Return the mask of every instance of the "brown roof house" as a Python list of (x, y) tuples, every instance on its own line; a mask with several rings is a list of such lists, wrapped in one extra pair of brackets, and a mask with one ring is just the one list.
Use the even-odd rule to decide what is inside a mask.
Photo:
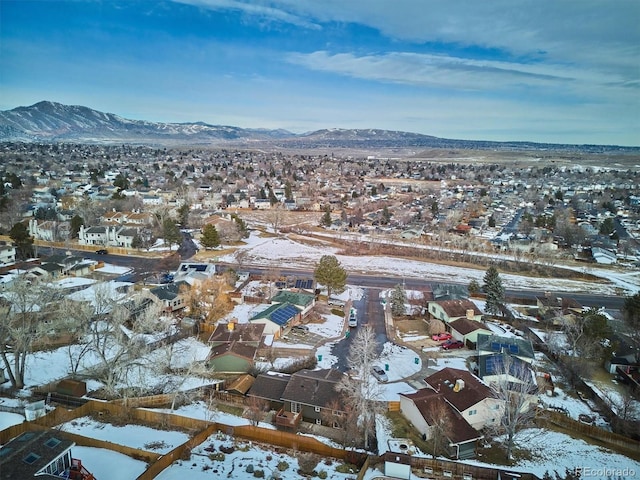
[(448, 327), (453, 338), (467, 344), (468, 342), (474, 345), (477, 343), (477, 337), (479, 333), (484, 334), (491, 334), (492, 332), (484, 323), (464, 317), (449, 322)]
[(435, 433), (435, 426), (442, 421), (446, 425), (444, 433), (448, 442), (446, 449), (449, 457), (457, 459), (469, 459), (475, 457), (476, 442), (484, 436), (475, 430), (457, 411), (449, 406), (443, 394), (426, 387), (414, 393), (400, 394), (401, 412), (426, 439), (432, 439)]
[(294, 427), (302, 420), (320, 425), (323, 425), (323, 418), (327, 418), (327, 410), (331, 410), (335, 415), (339, 415), (341, 411), (334, 411), (332, 403), (339, 396), (336, 390), (336, 386), (343, 377), (342, 373), (334, 369), (312, 370), (303, 369), (291, 375), (290, 379), (281, 397), (284, 404), (283, 409), (278, 412), (276, 418), (276, 425), (288, 427)]
[(283, 406), (282, 396), (292, 375), (274, 372), (267, 372), (258, 375), (247, 393), (247, 396), (268, 402), (271, 410), (280, 410)]
[(478, 430), (498, 424), (503, 408), (503, 402), (495, 398), (492, 389), (469, 371), (455, 368), (445, 368), (424, 379), (428, 386), (435, 391), (441, 393), (449, 405), (455, 409), (474, 428)]
[(431, 316), (442, 321), (446, 324), (460, 318), (465, 318), (472, 320), (480, 321), (483, 314), (475, 304), (470, 299), (458, 299), (456, 300), (450, 300), (434, 301), (428, 302), (428, 310)]
[(264, 333), (265, 325), (258, 323), (253, 324), (249, 323), (244, 323), (230, 322), (228, 323), (218, 323), (214, 331), (209, 338), (209, 343), (214, 347), (223, 343), (240, 342), (252, 345), (256, 347), (260, 346)]
[(243, 342), (232, 342), (228, 343), (224, 343), (212, 348), (206, 361), (209, 368), (218, 373), (226, 373), (239, 374), (248, 373), (253, 365), (257, 347)]

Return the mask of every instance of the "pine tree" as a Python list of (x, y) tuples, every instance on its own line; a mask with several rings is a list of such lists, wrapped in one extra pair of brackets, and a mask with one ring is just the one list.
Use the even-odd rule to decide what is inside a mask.
[(325, 212), (321, 220), (321, 225), (328, 227), (332, 225), (331, 211), (330, 206), (327, 205), (326, 209), (325, 207)]
[(206, 249), (215, 248), (220, 245), (220, 240), (219, 235), (215, 226), (211, 224), (206, 224), (202, 231), (201, 243)]
[(394, 316), (402, 316), (406, 314), (406, 309), (405, 305), (407, 300), (406, 293), (402, 286), (397, 284), (391, 294), (390, 303), (391, 301), (391, 311)]
[(486, 272), (483, 280), (484, 282), (482, 289), (486, 296), (486, 312), (493, 314), (501, 314), (504, 304), (504, 299), (505, 291), (497, 269), (492, 265)]
[(175, 221), (170, 218), (168, 218), (163, 221), (163, 235), (165, 243), (168, 244), (170, 249), (173, 244), (180, 244), (182, 237), (180, 230)]
[(345, 290), (347, 273), (335, 256), (331, 255), (323, 255), (316, 266), (314, 274), (315, 280), (320, 284), (326, 286), (329, 297), (333, 291), (340, 293)]
[(27, 228), (24, 223), (18, 222), (13, 226), (9, 232), (10, 237), (14, 243), (16, 251), (17, 259), (24, 260), (33, 256), (33, 247), (34, 239), (30, 236)]

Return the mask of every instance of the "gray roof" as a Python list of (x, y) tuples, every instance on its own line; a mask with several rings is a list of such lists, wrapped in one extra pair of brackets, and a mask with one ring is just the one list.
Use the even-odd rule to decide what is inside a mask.
[(316, 370), (313, 371), (305, 369), (293, 374), (285, 390), (282, 395), (283, 400), (290, 401), (312, 406), (327, 407), (333, 399), (340, 398), (336, 391), (336, 387), (343, 375), (340, 371), (332, 369)]
[[(59, 432), (54, 430), (32, 431), (25, 432), (12, 439), (0, 449), (0, 479), (22, 480), (33, 479), (36, 473), (47, 466), (75, 444), (61, 436)], [(54, 478), (50, 475), (36, 478)]]

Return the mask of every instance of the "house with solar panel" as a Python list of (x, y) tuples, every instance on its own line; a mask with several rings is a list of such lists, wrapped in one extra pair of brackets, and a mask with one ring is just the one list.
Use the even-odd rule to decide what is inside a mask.
[(533, 364), (535, 359), (532, 341), (519, 337), (513, 337), (479, 334), (477, 343), (478, 359), (478, 376), (489, 385), (493, 381), (497, 381), (507, 375), (509, 381), (515, 383), (531, 382), (535, 386), (536, 380)]
[(265, 324), (264, 333), (267, 335), (272, 335), (276, 338), (281, 338), (285, 330), (293, 325), (300, 323), (302, 318), (301, 309), (290, 303), (276, 303), (250, 318), (249, 322), (253, 324)]
[(301, 317), (304, 318), (311, 310), (314, 307), (316, 298), (313, 294), (297, 291), (281, 290), (271, 298), (272, 304), (281, 304), (288, 303), (295, 306), (300, 309)]

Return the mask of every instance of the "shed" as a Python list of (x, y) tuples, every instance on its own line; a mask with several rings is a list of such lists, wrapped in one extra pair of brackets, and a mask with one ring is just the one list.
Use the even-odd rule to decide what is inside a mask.
[(86, 395), (87, 391), (86, 386), (86, 382), (78, 380), (68, 379), (62, 379), (56, 386), (56, 393), (64, 395), (79, 397)]
[(385, 475), (395, 478), (407, 480), (411, 478), (411, 456), (400, 453), (386, 452), (384, 456), (385, 466)]

